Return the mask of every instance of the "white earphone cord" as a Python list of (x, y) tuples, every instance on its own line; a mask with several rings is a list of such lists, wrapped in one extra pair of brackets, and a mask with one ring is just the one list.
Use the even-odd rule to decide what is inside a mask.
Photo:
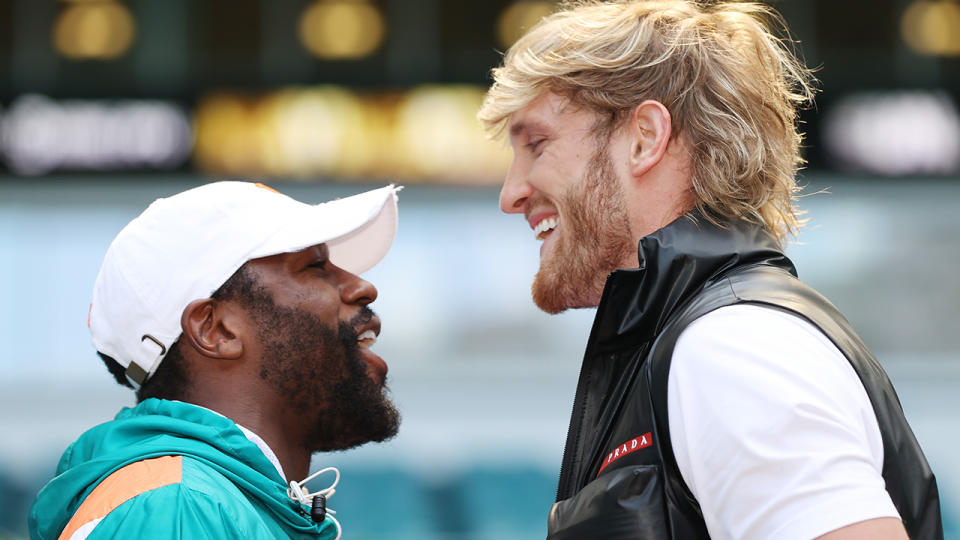
[[(287, 493), (290, 499), (300, 503), (304, 505), (311, 506), (314, 498), (322, 495), (328, 500), (335, 494), (337, 485), (340, 479), (340, 473), (338, 469), (334, 467), (327, 467), (316, 472), (300, 482), (291, 481)], [(322, 474), (331, 471), (335, 473), (335, 478), (332, 484), (328, 487), (313, 493), (304, 491), (303, 486), (308, 482)], [(335, 540), (340, 540), (342, 533), (342, 529), (340, 524), (334, 516), (337, 513), (331, 509), (327, 509), (327, 516), (335, 525), (338, 532)]]

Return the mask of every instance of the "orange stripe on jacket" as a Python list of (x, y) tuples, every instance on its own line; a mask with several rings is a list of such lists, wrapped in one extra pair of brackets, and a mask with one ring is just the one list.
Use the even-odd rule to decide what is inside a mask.
[(86, 498), (61, 533), (59, 540), (68, 540), (81, 527), (88, 522), (105, 517), (118, 506), (138, 495), (167, 485), (180, 483), (182, 478), (182, 456), (162, 456), (161, 457), (135, 462), (115, 471), (100, 483)]

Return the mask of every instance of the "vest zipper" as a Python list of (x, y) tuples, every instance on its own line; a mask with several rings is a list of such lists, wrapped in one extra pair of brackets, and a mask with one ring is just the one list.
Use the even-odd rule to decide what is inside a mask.
[[(582, 452), (580, 448), (581, 443), (582, 421), (585, 411), (591, 371), (587, 364), (593, 356), (591, 350), (594, 343), (594, 335), (597, 329), (598, 317), (595, 317), (588, 339), (575, 393), (566, 440), (560, 467), (556, 500), (558, 502), (572, 496), (571, 482), (572, 471)], [(597, 310), (597, 314), (602, 313), (609, 294), (609, 284), (614, 273), (609, 273), (606, 279), (602, 295)]]

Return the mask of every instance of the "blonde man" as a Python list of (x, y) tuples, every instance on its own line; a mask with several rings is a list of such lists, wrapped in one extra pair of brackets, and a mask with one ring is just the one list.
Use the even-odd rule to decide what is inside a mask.
[(796, 126), (796, 107), (812, 99), (811, 75), (770, 27), (786, 30), (771, 9), (755, 3), (702, 3), (675, 1), (581, 2), (543, 20), (508, 51), (478, 116), (493, 135), (507, 134), (515, 155), (499, 198), (503, 212), (523, 214), (539, 240), (541, 264), (532, 287), (534, 302), (548, 313), (598, 305), (581, 373), (562, 464), (557, 500), (548, 517), (550, 539), (599, 538), (892, 539), (943, 538), (936, 482), (883, 370), (837, 309), (798, 279), (782, 245), (803, 224), (794, 203), (801, 137)]

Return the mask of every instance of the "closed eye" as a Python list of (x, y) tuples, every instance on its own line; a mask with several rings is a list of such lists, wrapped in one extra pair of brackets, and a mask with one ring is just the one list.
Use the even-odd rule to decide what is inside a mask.
[(547, 139), (535, 139), (537, 140), (532, 140), (525, 145), (528, 150), (534, 153), (536, 153), (541, 146), (545, 141)]
[(318, 260), (313, 262), (308, 265), (309, 268), (315, 268), (321, 270), (326, 270), (326, 265), (327, 267), (328, 260), (324, 259), (325, 260)]

